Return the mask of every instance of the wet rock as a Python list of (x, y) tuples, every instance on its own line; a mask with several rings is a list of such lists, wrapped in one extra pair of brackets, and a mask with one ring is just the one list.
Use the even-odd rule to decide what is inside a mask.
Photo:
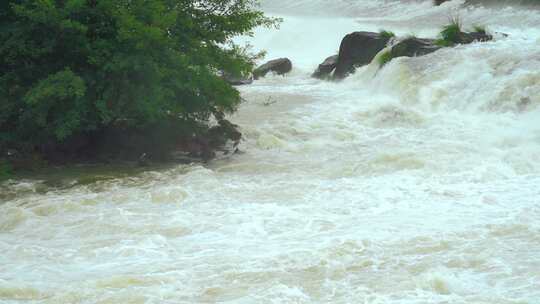
[(234, 149), (238, 145), (241, 139), (242, 135), (238, 130), (238, 126), (224, 119), (218, 121), (218, 125), (211, 128), (208, 133), (208, 137), (211, 145), (214, 149), (217, 149), (224, 146), (226, 142), (230, 140), (234, 143)]
[(402, 57), (409, 57), (422, 56), (439, 50), (442, 46), (437, 46), (434, 39), (426, 39), (411, 37), (400, 41), (395, 44), (390, 50), (391, 58)]
[(269, 72), (273, 72), (279, 75), (283, 75), (289, 73), (292, 69), (292, 62), (287, 58), (280, 58), (278, 59), (272, 60), (260, 66), (253, 71), (253, 75), (255, 79), (259, 79), (261, 77), (265, 77)]
[(468, 32), (470, 33), (464, 32), (460, 33), (458, 43), (464, 44), (468, 44), (472, 43), (476, 41), (480, 42), (484, 42), (493, 40), (493, 36), (489, 34), (484, 31), (480, 31), (476, 32)]
[(373, 32), (353, 32), (344, 37), (341, 43), (338, 58), (338, 60), (334, 74), (334, 78), (341, 79), (354, 72), (355, 68), (361, 66), (369, 64), (380, 51), (385, 48), (390, 38)]
[(312, 77), (320, 79), (325, 79), (329, 77), (336, 67), (337, 65), (338, 59), (338, 55), (334, 55), (327, 58), (320, 64), (319, 65), (317, 69), (312, 75)]
[[(413, 37), (409, 37), (399, 41), (392, 46), (389, 52), (390, 52), (385, 62), (398, 57), (410, 57), (423, 56), (434, 52), (444, 47), (442, 45), (438, 45), (437, 40), (431, 39), (426, 39)], [(476, 41), (488, 41), (493, 39), (492, 36), (483, 31), (469, 33), (463, 32), (459, 34), (458, 44), (467, 44)], [(454, 45), (452, 44), (448, 46)]]
[(19, 156), (20, 156), (20, 154), (17, 150), (13, 149), (5, 149), (7, 150), (3, 153), (1, 154), (5, 154), (2, 156), (5, 156), (7, 158), (15, 158)]
[(230, 74), (226, 73), (225, 72), (222, 76), (222, 78), (230, 84), (233, 85), (245, 85), (252, 84), (253, 82), (253, 77), (252, 75), (242, 76), (234, 76)]
[(435, 6), (439, 6), (443, 3), (448, 1), (450, 0), (435, 0), (433, 1)]
[(529, 6), (534, 8), (539, 6), (540, 2), (537, 0), (466, 0), (464, 4), (465, 5), (473, 5), (471, 6), (481, 5), (485, 7), (501, 7), (514, 6), (512, 7), (521, 6)]
[(143, 167), (149, 166), (150, 162), (150, 159), (147, 153), (142, 153), (144, 154), (141, 154), (137, 161), (138, 166)]
[(193, 140), (188, 143), (188, 147), (187, 151), (191, 154), (189, 155), (193, 157), (199, 158), (206, 161), (211, 159), (215, 157), (215, 152), (207, 138), (196, 137), (196, 138), (191, 139)]

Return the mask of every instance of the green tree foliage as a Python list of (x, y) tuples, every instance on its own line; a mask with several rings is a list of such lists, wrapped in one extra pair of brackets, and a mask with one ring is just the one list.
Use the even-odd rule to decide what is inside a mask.
[(213, 114), (218, 115), (235, 110), (240, 101), (239, 93), (219, 76), (219, 72), (238, 75), (252, 70), (252, 59), (245, 48), (235, 45), (231, 39), (236, 36), (248, 34), (256, 26), (275, 26), (276, 20), (265, 17), (256, 7), (256, 0), (2, 0), (0, 7), (0, 147), (16, 144), (36, 145), (53, 141), (59, 142), (83, 133), (101, 130), (118, 122), (139, 128), (167, 119), (175, 119), (197, 123), (206, 123)]

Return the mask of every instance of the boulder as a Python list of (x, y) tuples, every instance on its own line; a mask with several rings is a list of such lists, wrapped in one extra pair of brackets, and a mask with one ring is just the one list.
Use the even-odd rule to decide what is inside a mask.
[(334, 73), (334, 77), (337, 79), (342, 79), (354, 71), (356, 67), (369, 64), (380, 51), (385, 48), (391, 37), (372, 32), (354, 32), (345, 36), (341, 42), (338, 59)]
[(320, 64), (319, 65), (317, 69), (312, 75), (312, 77), (320, 79), (324, 79), (329, 77), (336, 67), (337, 65), (338, 59), (338, 55), (334, 55), (327, 58)]
[(448, 1), (450, 0), (435, 0), (433, 1), (435, 6), (439, 6), (443, 3)]
[(484, 42), (493, 40), (493, 36), (489, 34), (484, 31), (479, 31), (477, 32), (468, 32), (470, 33), (464, 32), (460, 33), (458, 43), (465, 44), (469, 44), (475, 42), (475, 41)]
[[(426, 39), (413, 37), (409, 37), (395, 43), (391, 48), (388, 55), (381, 64), (384, 65), (388, 61), (394, 58), (401, 57), (408, 57), (423, 56), (434, 52), (442, 48), (442, 45), (438, 45), (437, 40), (431, 39)], [(459, 42), (457, 43), (466, 44), (476, 41), (488, 41), (493, 39), (493, 37), (485, 32), (481, 31), (468, 33), (464, 32), (459, 34)]]
[(422, 56), (436, 51), (441, 48), (441, 46), (437, 46), (434, 39), (425, 39), (413, 37), (409, 37), (396, 43), (390, 50), (391, 58), (402, 57), (409, 57)]
[(264, 77), (270, 72), (274, 72), (279, 75), (284, 75), (292, 70), (292, 62), (287, 58), (281, 58), (279, 59), (271, 60), (255, 69), (253, 73), (254, 79), (259, 79), (260, 77)]
[(233, 85), (245, 85), (252, 84), (253, 82), (253, 77), (252, 75), (242, 76), (234, 76), (230, 74), (226, 73), (225, 72), (222, 76), (222, 78), (230, 84)]
[(485, 7), (499, 7), (503, 8), (510, 6), (514, 7), (521, 6), (525, 6), (538, 7), (540, 4), (539, 0), (465, 0), (465, 5), (471, 5), (475, 6), (477, 5), (481, 5)]

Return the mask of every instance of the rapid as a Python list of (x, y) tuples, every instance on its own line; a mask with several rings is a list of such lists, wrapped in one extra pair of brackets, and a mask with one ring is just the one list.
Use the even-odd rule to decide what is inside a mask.
[[(252, 37), (237, 38), (240, 43), (248, 42), (257, 50), (267, 50), (267, 59), (290, 57), (295, 67), (287, 77), (271, 76), (239, 88), (245, 101), (231, 120), (240, 125), (244, 136), (240, 153), (205, 164), (180, 165), (85, 182), (72, 178), (53, 186), (37, 178), (3, 182), (0, 191), (0, 303), (400, 303), (540, 304), (540, 10), (528, 7), (462, 5), (464, 1), (454, 0), (433, 8), (431, 1), (327, 0), (265, 0), (261, 9), (284, 20), (279, 30), (257, 29)], [(325, 57), (336, 54), (342, 37), (349, 32), (390, 30), (401, 36), (435, 37), (450, 16), (458, 14), (466, 28), (483, 24), (489, 31), (506, 33), (489, 42), (447, 48), (423, 57), (395, 59), (381, 69), (374, 61), (340, 83), (316, 80), (309, 76)]]

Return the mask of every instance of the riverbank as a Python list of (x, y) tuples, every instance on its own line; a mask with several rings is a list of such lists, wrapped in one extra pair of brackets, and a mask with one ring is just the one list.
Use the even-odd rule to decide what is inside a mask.
[(81, 166), (103, 166), (107, 164), (120, 164), (124, 167), (146, 167), (154, 164), (203, 162), (208, 161), (220, 154), (233, 154), (242, 137), (237, 126), (224, 119), (219, 119), (212, 128), (203, 124), (197, 125), (189, 124), (173, 121), (141, 129), (118, 126), (98, 132), (85, 134), (75, 137), (63, 142), (46, 144), (30, 148), (22, 147), (0, 149), (0, 179), (16, 178), (47, 171), (48, 169), (61, 166), (65, 168)]

